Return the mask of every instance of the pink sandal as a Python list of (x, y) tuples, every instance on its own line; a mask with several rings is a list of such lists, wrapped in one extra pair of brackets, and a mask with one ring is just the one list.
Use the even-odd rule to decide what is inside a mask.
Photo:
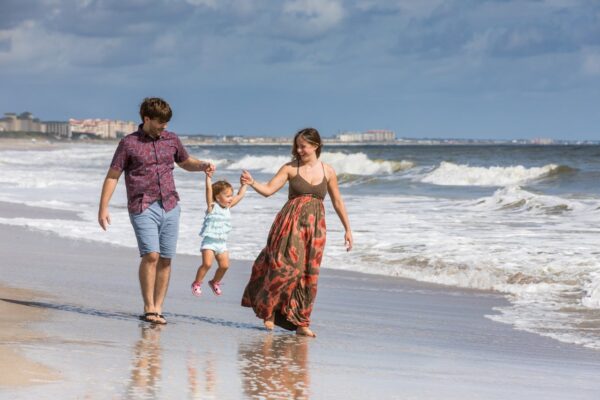
[(191, 286), (193, 296), (200, 297), (202, 293), (201, 286), (202, 282), (193, 282)]
[(216, 282), (212, 280), (208, 282), (209, 287), (211, 288), (215, 295), (220, 296), (222, 293), (222, 291), (220, 287), (221, 282)]

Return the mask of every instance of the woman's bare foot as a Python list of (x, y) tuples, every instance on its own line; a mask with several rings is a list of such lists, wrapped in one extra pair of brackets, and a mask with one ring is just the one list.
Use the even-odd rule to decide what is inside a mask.
[(296, 334), (301, 336), (305, 336), (312, 337), (316, 338), (316, 334), (307, 327), (298, 327), (296, 331)]
[(274, 318), (272, 315), (272, 317), (264, 319), (264, 325), (266, 329), (270, 331), (274, 329)]

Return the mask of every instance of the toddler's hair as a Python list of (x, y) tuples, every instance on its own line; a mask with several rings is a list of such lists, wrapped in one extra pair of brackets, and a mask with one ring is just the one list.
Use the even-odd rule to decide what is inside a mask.
[(220, 180), (212, 184), (213, 200), (214, 201), (216, 201), (216, 196), (218, 195), (225, 190), (230, 189), (233, 191), (233, 189), (232, 185), (228, 182), (224, 180)]

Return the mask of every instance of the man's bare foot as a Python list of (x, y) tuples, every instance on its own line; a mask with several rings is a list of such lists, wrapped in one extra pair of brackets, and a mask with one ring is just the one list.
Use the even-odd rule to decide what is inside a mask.
[(305, 336), (312, 337), (316, 338), (316, 334), (307, 327), (298, 327), (296, 331), (296, 334), (301, 336)]
[(264, 320), (264, 325), (266, 329), (270, 331), (274, 329), (274, 317), (271, 317)]

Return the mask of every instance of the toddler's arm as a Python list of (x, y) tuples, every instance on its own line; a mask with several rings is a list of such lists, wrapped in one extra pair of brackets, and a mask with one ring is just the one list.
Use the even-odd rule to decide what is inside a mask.
[(211, 213), (213, 206), (214, 202), (213, 201), (212, 180), (212, 172), (207, 172), (205, 175), (205, 192), (207, 207), (207, 211)]
[(245, 195), (247, 188), (248, 185), (246, 184), (242, 184), (236, 196), (234, 197), (230, 206), (230, 208), (233, 207), (240, 202)]

